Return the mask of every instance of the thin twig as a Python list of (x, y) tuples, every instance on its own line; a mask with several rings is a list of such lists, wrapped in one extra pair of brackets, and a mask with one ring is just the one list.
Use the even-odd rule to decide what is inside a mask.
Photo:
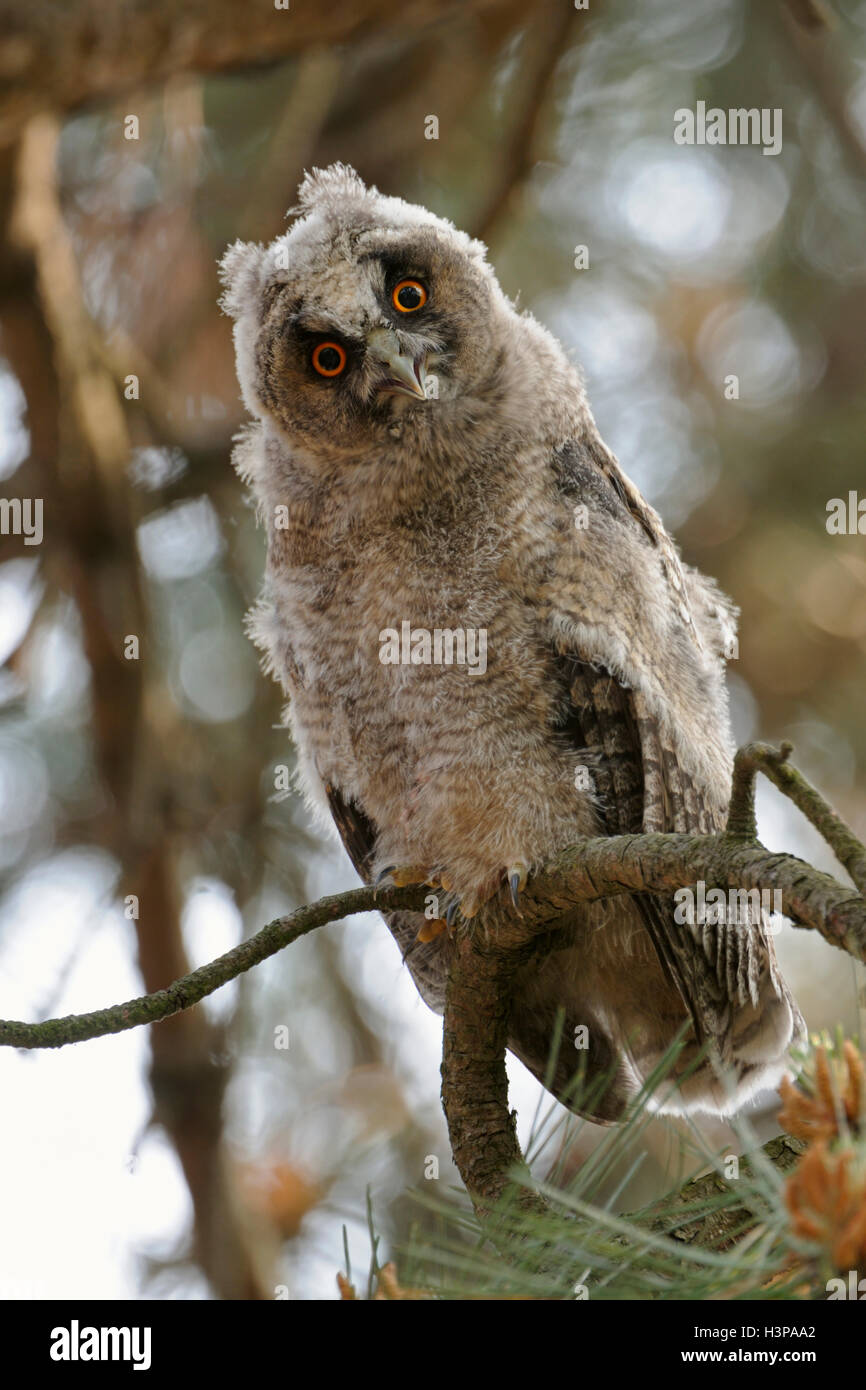
[(792, 751), (791, 743), (783, 742), (778, 750), (761, 743), (752, 743), (739, 750), (735, 759), (732, 792), (727, 829), (729, 834), (756, 837), (754, 813), (754, 784), (756, 772), (761, 771), (789, 799), (796, 805), (827, 842), (862, 894), (866, 894), (866, 849), (853, 832), (819, 793), (788, 760)]
[(32, 1023), (0, 1020), (0, 1045), (32, 1049), (52, 1048), (124, 1031), (143, 1024), (158, 1022), (191, 1006), (317, 927), (352, 914), (375, 909), (423, 909), (425, 890), (417, 888), (385, 889), (360, 888), (325, 898), (269, 923), (256, 934), (208, 964), (193, 971), (164, 989), (105, 1009)]

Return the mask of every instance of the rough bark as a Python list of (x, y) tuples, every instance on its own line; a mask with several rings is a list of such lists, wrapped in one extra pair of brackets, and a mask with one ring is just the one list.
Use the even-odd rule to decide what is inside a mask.
[[(454, 1158), (469, 1193), (483, 1194), (483, 1208), (500, 1201), (515, 1171), (528, 1175), (516, 1137), (515, 1116), (509, 1109), (507, 1079), (503, 1063), (508, 1031), (511, 995), (515, 974), (533, 952), (531, 943), (504, 953), (479, 936), (466, 936), (456, 943), (449, 972), (443, 1037), (442, 1084), (441, 1093)], [(528, 1189), (519, 1189), (519, 1199), (523, 1205), (542, 1205)]]
[[(717, 1206), (718, 1194), (735, 1190), (718, 1172), (711, 1172), (692, 1179), (674, 1194), (668, 1195), (641, 1211), (635, 1219), (658, 1234), (669, 1235), (682, 1243), (720, 1250), (733, 1243), (756, 1224), (756, 1219), (748, 1208), (735, 1203), (722, 1207)], [(796, 1166), (806, 1149), (805, 1142), (790, 1135), (780, 1135), (762, 1146), (762, 1153), (779, 1173), (788, 1173)], [(740, 1164), (741, 1177), (746, 1175), (753, 1165), (748, 1156)], [(705, 1213), (702, 1209), (708, 1203), (711, 1209)]]

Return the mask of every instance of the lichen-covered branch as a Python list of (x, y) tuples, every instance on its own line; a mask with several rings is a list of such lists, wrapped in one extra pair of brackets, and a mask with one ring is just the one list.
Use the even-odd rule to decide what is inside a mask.
[[(815, 929), (831, 944), (866, 962), (866, 900), (855, 891), (793, 856), (769, 852), (759, 844), (726, 835), (643, 834), (581, 840), (550, 862), (531, 884), (521, 902), (521, 916), (517, 918), (504, 895), (487, 906), (470, 940), (474, 949), (466, 955), (458, 941), (452, 966), (477, 977), (480, 990), (498, 970), (490, 962), (503, 959), (500, 984), (506, 982), (532, 944), (579, 904), (624, 893), (645, 892), (668, 893), (702, 879), (709, 885), (780, 889), (784, 910), (798, 925)], [(265, 926), (257, 935), (156, 993), (86, 1014), (31, 1023), (0, 1020), (0, 1045), (28, 1048), (56, 1047), (159, 1021), (194, 1004), (316, 927), (365, 910), (423, 909), (426, 889), (418, 888), (360, 888), (319, 900)], [(454, 1055), (471, 1051), (461, 1040), (473, 1013), (458, 1004), (467, 994), (460, 986), (451, 1007), (461, 1015)], [(492, 1029), (499, 1012), (492, 1010), (488, 1026)], [(481, 1029), (474, 1041), (480, 1046), (485, 1030)]]
[[(452, 953), (451, 979), (445, 1017), (446, 1053), (444, 1091), (456, 1098), (461, 1088), (453, 1079), (463, 1068), (466, 1084), (474, 1088), (489, 1048), (500, 1056), (501, 1077), (495, 1065), (488, 1067), (489, 1094), (495, 1110), (505, 1107), (504, 1053), (507, 1024), (507, 992), (513, 974), (543, 934), (564, 920), (577, 904), (625, 893), (644, 892), (667, 894), (703, 879), (708, 885), (780, 890), (784, 912), (798, 925), (818, 931), (827, 942), (866, 962), (866, 898), (793, 856), (771, 852), (747, 836), (749, 799), (756, 769), (765, 770), (825, 834), (854, 875), (866, 851), (799, 773), (785, 766), (787, 748), (777, 753), (763, 745), (750, 745), (737, 755), (731, 808), (735, 829), (717, 835), (643, 834), (583, 839), (559, 855), (530, 884), (516, 916), (504, 892), (486, 907), (471, 935), (461, 936)], [(0, 1020), (0, 1045), (28, 1048), (56, 1047), (163, 1020), (200, 1000), (318, 926), (367, 910), (423, 909), (424, 888), (367, 888), (321, 899), (271, 923), (232, 950), (160, 991), (91, 1013), (33, 1023)], [(510, 1117), (499, 1126), (502, 1133), (513, 1132)]]
[[(452, 1153), (469, 1192), (483, 1194), (485, 1205), (499, 1202), (511, 1178), (521, 1171), (528, 1177), (516, 1135), (514, 1114), (508, 1108), (507, 1079), (503, 1062), (508, 1030), (512, 987), (516, 972), (534, 950), (530, 943), (504, 954), (480, 933), (458, 939), (450, 962), (443, 1038), (442, 1103), (448, 1122)], [(528, 1187), (516, 1189), (517, 1200), (524, 1206), (545, 1205)]]
[[(866, 897), (793, 856), (769, 852), (754, 838), (754, 780), (762, 770), (816, 825), (858, 883), (862, 883), (866, 851), (814, 789), (787, 762), (790, 749), (753, 744), (738, 752), (733, 779), (730, 817), (726, 831), (714, 835), (642, 834), (584, 839), (562, 853), (531, 881), (516, 915), (505, 892), (488, 904), (473, 927), (461, 929), (451, 944), (444, 1022), (442, 1096), (454, 1157), (467, 1188), (480, 1211), (488, 1214), (510, 1189), (513, 1177), (524, 1167), (508, 1102), (505, 1056), (512, 986), (516, 973), (535, 954), (544, 955), (555, 930), (578, 904), (624, 893), (647, 892), (667, 895), (702, 880), (709, 886), (780, 890), (784, 912), (798, 925), (818, 931), (828, 943), (866, 962)], [(187, 1008), (320, 925), (368, 910), (423, 910), (425, 888), (364, 888), (325, 898), (268, 924), (257, 935), (163, 990), (92, 1013), (34, 1023), (0, 1021), (0, 1045), (33, 1048), (56, 1047), (158, 1021)], [(543, 1206), (543, 1198), (523, 1189), (522, 1204)]]
[[(721, 1249), (739, 1238), (759, 1221), (748, 1208), (733, 1199), (728, 1205), (719, 1205), (719, 1193), (736, 1193), (736, 1184), (714, 1171), (689, 1180), (672, 1198), (670, 1193), (632, 1218), (659, 1234), (669, 1235), (685, 1244)], [(791, 1172), (805, 1151), (806, 1142), (790, 1135), (780, 1135), (763, 1145), (761, 1152), (779, 1173)], [(740, 1161), (740, 1176), (744, 1177), (753, 1166), (747, 1155)]]
[(751, 743), (738, 751), (735, 761), (732, 794), (727, 828), (729, 833), (749, 834), (754, 840), (756, 833), (754, 814), (754, 784), (756, 775), (759, 770), (790, 800), (796, 805), (823, 837), (861, 892), (866, 894), (866, 848), (817, 791), (789, 761), (793, 745), (784, 741), (778, 750), (761, 743)]
[(33, 1023), (0, 1020), (0, 1045), (31, 1049), (52, 1048), (124, 1031), (143, 1024), (158, 1022), (199, 1002), (219, 988), (319, 926), (381, 905), (382, 910), (423, 908), (424, 890), (417, 888), (374, 890), (370, 888), (359, 888), (339, 895), (329, 896), (269, 923), (256, 934), (208, 964), (197, 969), (162, 990), (101, 1010)]

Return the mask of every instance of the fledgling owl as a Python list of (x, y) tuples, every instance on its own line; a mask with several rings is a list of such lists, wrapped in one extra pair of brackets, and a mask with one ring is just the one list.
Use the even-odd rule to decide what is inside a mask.
[[(265, 590), (253, 620), (254, 634), (287, 694), (301, 782), (310, 802), (332, 817), (360, 877), (436, 884), (440, 916), (468, 918), (506, 882), (516, 898), (527, 874), (581, 836), (646, 831), (711, 831), (723, 825), (733, 764), (722, 659), (734, 631), (735, 610), (711, 581), (681, 563), (668, 533), (600, 439), (578, 374), (550, 333), (503, 295), (482, 245), (424, 209), (366, 187), (352, 169), (336, 165), (304, 177), (291, 229), (268, 247), (237, 242), (222, 259), (223, 306), (234, 318), (238, 376), (254, 421), (238, 442), (234, 463), (253, 489), (269, 536)], [(582, 1056), (593, 1097), (571, 1103), (595, 1121), (616, 1121), (688, 1019), (687, 1043), (658, 1111), (729, 1113), (780, 1076), (803, 1025), (762, 924), (731, 926), (677, 922), (674, 902), (640, 895), (586, 905), (555, 936), (552, 953), (518, 978), (509, 1047), (542, 1080), (560, 1007), (566, 1022), (552, 1089), (563, 1095)], [(385, 918), (425, 1001), (441, 1012), (451, 938), (417, 914), (396, 911)], [(588, 1051), (576, 1055), (570, 1043), (583, 1025)]]

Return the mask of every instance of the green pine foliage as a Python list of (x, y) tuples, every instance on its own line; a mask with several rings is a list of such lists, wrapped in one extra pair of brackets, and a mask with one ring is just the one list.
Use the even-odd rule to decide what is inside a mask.
[[(618, 1212), (618, 1198), (640, 1161), (640, 1137), (652, 1117), (651, 1098), (663, 1084), (677, 1055), (674, 1047), (635, 1102), (626, 1123), (610, 1128), (578, 1171), (565, 1178), (562, 1159), (568, 1147), (555, 1131), (565, 1123), (578, 1138), (582, 1124), (552, 1107), (536, 1116), (527, 1155), (530, 1162), (557, 1138), (559, 1157), (543, 1182), (521, 1175), (496, 1210), (480, 1218), (464, 1193), (455, 1190), (439, 1198), (426, 1190), (415, 1197), (434, 1219), (418, 1222), (405, 1249), (397, 1254), (398, 1281), (381, 1277), (371, 1212), (370, 1227), (375, 1246), (368, 1287), (382, 1297), (430, 1297), (446, 1299), (641, 1300), (780, 1300), (827, 1299), (829, 1278), (849, 1275), (833, 1264), (832, 1244), (840, 1232), (827, 1230), (827, 1241), (803, 1239), (804, 1214), (794, 1209), (791, 1178), (807, 1153), (811, 1163), (822, 1156), (800, 1136), (783, 1135), (760, 1147), (744, 1119), (732, 1123), (746, 1157), (732, 1163), (731, 1154), (712, 1153), (702, 1145), (699, 1126), (693, 1126), (694, 1158), (703, 1159), (705, 1172), (642, 1210), (624, 1215)], [(843, 1041), (814, 1038), (799, 1059), (797, 1104), (808, 1107), (816, 1094), (815, 1074), (827, 1076), (819, 1056), (829, 1057), (838, 1093)], [(866, 1137), (840, 1101), (835, 1144), (853, 1148), (861, 1211), (866, 1212)], [(547, 1200), (546, 1212), (526, 1204), (528, 1191)], [(856, 1080), (861, 1114), (865, 1113), (861, 1062)], [(848, 1055), (860, 1058), (849, 1041)], [(866, 1253), (866, 1217), (862, 1250)]]

